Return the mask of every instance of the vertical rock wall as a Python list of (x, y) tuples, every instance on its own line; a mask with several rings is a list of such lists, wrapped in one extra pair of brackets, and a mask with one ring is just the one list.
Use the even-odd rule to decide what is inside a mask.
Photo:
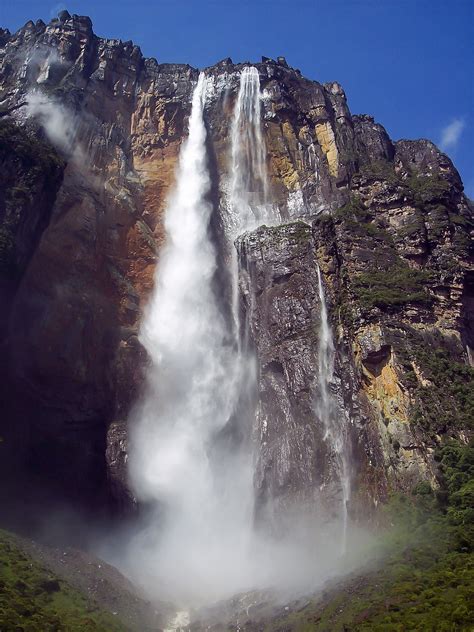
[[(462, 183), (450, 160), (428, 141), (391, 141), (382, 126), (367, 116), (351, 116), (342, 87), (337, 82), (323, 85), (306, 79), (284, 62), (265, 59), (257, 65), (263, 92), (262, 112), (271, 197), (285, 226), (260, 229), (238, 239), (242, 295), (259, 361), (260, 400), (254, 434), (258, 447), (256, 485), (260, 501), (286, 505), (298, 498), (310, 503), (325, 487), (328, 497), (337, 494), (311, 398), (316, 375), (318, 302), (315, 275), (317, 262), (323, 273), (337, 346), (337, 399), (351, 427), (354, 463), (353, 502), (360, 507), (384, 495), (389, 487), (407, 489), (423, 477), (433, 479), (432, 452), (444, 436), (465, 434), (471, 403), (467, 392), (474, 345), (473, 305), (472, 204), (462, 195)], [(126, 484), (127, 418), (140, 389), (146, 358), (138, 338), (139, 323), (149, 294), (163, 236), (163, 209), (173, 180), (180, 144), (186, 135), (191, 93), (198, 72), (187, 65), (162, 64), (144, 57), (133, 43), (96, 37), (89, 19), (64, 12), (49, 24), (29, 22), (14, 35), (0, 30), (0, 115), (51, 142), (67, 167), (47, 185), (52, 197), (28, 211), (28, 226), (40, 227), (22, 241), (24, 267), (3, 314), (8, 411), (3, 428), (23, 427), (28, 465), (68, 498), (97, 505), (131, 506)], [(225, 260), (219, 213), (227, 202), (230, 120), (242, 66), (225, 60), (206, 70), (210, 84), (205, 112), (214, 210), (212, 229), (220, 248), (220, 287), (226, 287)], [(441, 387), (446, 376), (456, 387), (446, 396)], [(8, 171), (0, 173), (2, 189), (10, 187)], [(30, 197), (43, 186), (33, 180), (28, 184)]]

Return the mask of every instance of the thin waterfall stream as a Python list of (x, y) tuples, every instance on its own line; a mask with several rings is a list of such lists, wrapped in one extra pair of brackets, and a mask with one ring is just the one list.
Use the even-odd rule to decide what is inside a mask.
[(329, 320), (324, 288), (321, 271), (318, 264), (317, 268), (318, 286), (318, 292), (320, 304), (320, 319), (318, 349), (318, 358), (319, 396), (316, 402), (316, 408), (319, 416), (325, 427), (324, 440), (329, 444), (341, 490), (341, 502), (340, 513), (342, 520), (342, 529), (341, 550), (343, 554), (346, 552), (347, 540), (348, 505), (350, 493), (350, 479), (346, 440), (344, 429), (345, 419), (341, 418), (331, 391), (331, 386), (334, 380), (334, 369), (335, 347)]

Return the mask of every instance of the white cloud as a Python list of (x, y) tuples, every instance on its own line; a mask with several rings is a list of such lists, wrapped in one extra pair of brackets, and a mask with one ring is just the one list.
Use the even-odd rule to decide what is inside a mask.
[(462, 133), (465, 127), (465, 120), (457, 118), (442, 129), (441, 139), (439, 144), (442, 150), (446, 150), (453, 149), (457, 146)]

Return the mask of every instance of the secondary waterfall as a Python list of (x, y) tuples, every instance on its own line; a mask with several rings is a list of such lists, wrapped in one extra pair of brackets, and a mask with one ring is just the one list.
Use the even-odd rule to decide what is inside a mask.
[(239, 455), (219, 445), (219, 434), (228, 423), (235, 407), (238, 364), (233, 346), (213, 288), (217, 255), (209, 235), (209, 223), (212, 208), (207, 198), (211, 186), (206, 154), (206, 132), (203, 116), (206, 92), (206, 77), (201, 74), (193, 94), (188, 137), (181, 150), (175, 191), (168, 204), (165, 217), (166, 243), (157, 268), (154, 292), (142, 326), (141, 339), (151, 358), (146, 397), (139, 412), (131, 457), (132, 480), (137, 494), (142, 501), (150, 501), (154, 508), (152, 524), (133, 554), (143, 556), (143, 568), (158, 579), (160, 595), (181, 599), (186, 603), (198, 594), (219, 595), (219, 585), (227, 582), (229, 573), (233, 572), (233, 587), (239, 588), (239, 564), (247, 541), (252, 512), (252, 489), (250, 464), (235, 461)]
[(271, 225), (279, 222), (279, 217), (268, 202), (268, 184), (265, 143), (263, 138), (261, 126), (261, 99), (259, 74), (257, 68), (250, 66), (243, 69), (240, 76), (240, 85), (231, 122), (230, 169), (228, 199), (228, 207), (223, 219), (227, 239), (229, 243), (232, 292), (232, 310), (234, 322), (234, 335), (239, 349), (241, 338), (238, 298), (238, 271), (237, 254), (233, 244), (236, 238), (243, 233), (265, 223)]
[(342, 553), (346, 553), (347, 526), (348, 512), (347, 508), (350, 492), (350, 478), (347, 454), (347, 443), (344, 426), (344, 419), (338, 410), (330, 389), (334, 379), (334, 366), (335, 348), (329, 320), (323, 282), (319, 265), (317, 269), (318, 283), (318, 292), (320, 304), (320, 317), (318, 351), (318, 365), (319, 389), (316, 407), (319, 417), (325, 427), (325, 433), (324, 440), (328, 443), (330, 454), (334, 461), (335, 473), (341, 488), (341, 506), (339, 514), (342, 522)]
[(261, 224), (267, 219), (267, 211), (266, 207), (268, 191), (265, 144), (263, 140), (261, 128), (261, 102), (259, 73), (255, 67), (246, 67), (241, 72), (239, 93), (235, 104), (231, 128), (231, 165), (230, 198), (230, 233), (234, 239), (243, 232)]

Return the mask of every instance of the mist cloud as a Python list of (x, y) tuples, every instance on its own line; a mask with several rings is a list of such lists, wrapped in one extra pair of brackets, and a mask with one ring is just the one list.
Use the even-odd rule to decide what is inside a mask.
[(440, 146), (443, 151), (451, 150), (456, 148), (458, 144), (462, 134), (465, 128), (465, 122), (463, 119), (457, 118), (443, 128), (440, 141)]
[(86, 153), (79, 140), (82, 123), (80, 116), (73, 112), (58, 101), (53, 99), (40, 90), (29, 91), (26, 97), (27, 103), (25, 107), (27, 117), (35, 120), (41, 126), (52, 145), (70, 161), (80, 167), (88, 165)]

